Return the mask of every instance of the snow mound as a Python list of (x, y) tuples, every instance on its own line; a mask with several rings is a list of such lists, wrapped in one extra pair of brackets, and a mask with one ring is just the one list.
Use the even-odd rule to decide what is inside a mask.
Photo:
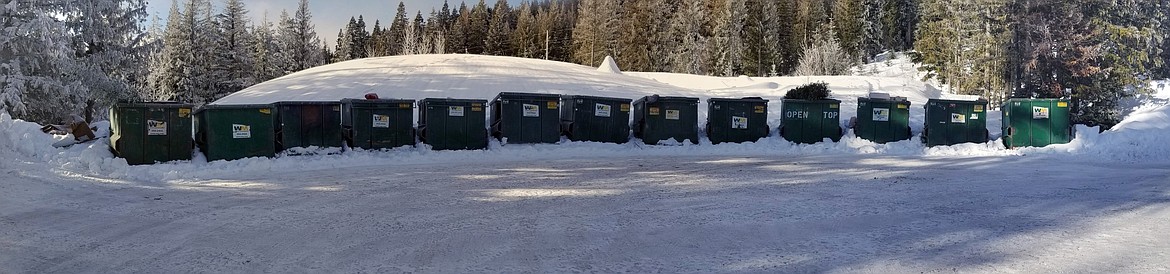
[(312, 68), (249, 87), (212, 103), (218, 105), (245, 104), (266, 104), (281, 101), (334, 101), (346, 98), (363, 98), (366, 93), (376, 92), (382, 98), (422, 99), (429, 98), (493, 99), (499, 92), (512, 91), (558, 94), (578, 94), (636, 99), (641, 96), (653, 94), (672, 95), (690, 94), (685, 89), (641, 78), (603, 72), (590, 67), (569, 63), (512, 57), (448, 54), (444, 55), (420, 55), (368, 58), (348, 61)]
[(597, 69), (598, 71), (607, 73), (618, 74), (622, 74), (622, 71), (620, 70), (612, 56), (606, 56), (604, 60), (601, 65)]

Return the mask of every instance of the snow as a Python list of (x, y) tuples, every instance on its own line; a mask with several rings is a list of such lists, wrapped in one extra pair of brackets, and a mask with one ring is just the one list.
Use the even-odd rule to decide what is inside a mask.
[(610, 56), (606, 56), (601, 65), (597, 69), (598, 71), (606, 73), (617, 74), (622, 74), (622, 72), (617, 65), (616, 61)]
[[(825, 81), (842, 102), (842, 122), (855, 114), (857, 97), (878, 91), (910, 99), (913, 132), (921, 132), (922, 106), (929, 98), (955, 98), (917, 76), (917, 70), (902, 57), (863, 66), (855, 76), (791, 77), (720, 77), (636, 72), (527, 59), (465, 55), (424, 55), (362, 59), (315, 68), (254, 86), (214, 103), (248, 104), (290, 100), (337, 100), (377, 92), (383, 99), (441, 97), (491, 99), (501, 90), (636, 98), (651, 94), (700, 97), (762, 97), (769, 100), (771, 136), (754, 143), (713, 145), (704, 136), (697, 145), (658, 146), (580, 142), (533, 145), (503, 145), (495, 140), (483, 151), (433, 151), (424, 146), (378, 151), (353, 151), (208, 162), (196, 151), (194, 160), (133, 167), (109, 153), (107, 138), (59, 150), (49, 145), (65, 136), (47, 136), (35, 125), (0, 113), (0, 192), (0, 272), (574, 272), (1060, 272), (1094, 270), (1117, 272), (1166, 272), (1170, 240), (1157, 232), (1170, 229), (1170, 164), (1170, 87), (1138, 99), (1121, 124), (1105, 132), (1081, 126), (1071, 144), (1009, 150), (998, 141), (926, 148), (918, 138), (880, 145), (847, 134), (841, 141), (798, 146), (777, 136), (781, 95), (791, 87)], [(998, 137), (1000, 113), (991, 112), (987, 128)], [(706, 102), (701, 100), (700, 120), (705, 119)]]

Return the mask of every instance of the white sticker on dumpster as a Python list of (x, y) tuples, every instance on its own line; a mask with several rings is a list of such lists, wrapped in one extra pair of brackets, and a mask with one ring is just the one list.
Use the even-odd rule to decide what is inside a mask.
[(966, 116), (962, 114), (956, 113), (952, 113), (951, 116), (951, 123), (965, 123), (966, 121)]
[(610, 105), (602, 104), (595, 104), (595, 116), (600, 117), (611, 117), (611, 111), (612, 107)]
[(539, 117), (540, 115), (540, 110), (539, 105), (526, 104), (522, 104), (523, 110), (523, 117)]
[(746, 117), (732, 116), (731, 127), (733, 129), (747, 129), (748, 127), (748, 118)]
[(1032, 109), (1033, 119), (1045, 119), (1049, 118), (1049, 108), (1036, 106), (1033, 106)]
[(147, 120), (147, 125), (148, 129), (147, 136), (163, 136), (167, 135), (167, 125), (165, 121)]
[(232, 125), (233, 139), (246, 139), (251, 138), (251, 131), (249, 125), (234, 124)]
[(888, 122), (889, 120), (890, 110), (887, 108), (875, 108), (871, 111), (873, 111), (872, 120), (875, 121), (884, 122)]
[(665, 118), (671, 120), (680, 120), (680, 111), (678, 110), (671, 110), (667, 109), (666, 112)]
[(390, 121), (390, 117), (386, 115), (382, 115), (374, 114), (373, 117), (373, 122), (372, 127), (377, 128), (389, 128)]
[(450, 106), (449, 109), (449, 116), (456, 117), (460, 117), (464, 116), (464, 107), (462, 106)]

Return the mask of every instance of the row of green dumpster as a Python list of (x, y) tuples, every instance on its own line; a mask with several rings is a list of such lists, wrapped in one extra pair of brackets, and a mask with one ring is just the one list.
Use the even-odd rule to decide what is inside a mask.
[[(207, 105), (192, 113), (193, 105), (170, 103), (120, 103), (111, 109), (111, 150), (132, 165), (191, 159), (192, 147), (198, 147), (209, 161), (273, 156), (281, 150), (302, 147), (348, 147), (368, 149), (382, 149), (414, 145), (417, 139), (437, 150), (486, 149), (489, 135), (507, 144), (557, 143), (563, 135), (573, 141), (624, 143), (630, 140), (630, 133), (647, 144), (699, 142), (697, 98), (689, 97), (647, 96), (634, 101), (622, 98), (503, 92), (491, 101), (466, 99), (428, 98), (417, 102), (418, 124), (414, 127), (415, 101), (388, 99), (347, 99), (336, 102), (282, 102), (259, 105)], [(1068, 101), (1055, 99), (1011, 99), (1003, 106), (1004, 142), (1007, 147), (1036, 146), (1068, 142), (1072, 136), (1069, 121)], [(925, 107), (926, 117), (922, 140), (929, 146), (987, 142), (989, 138), (986, 128), (986, 101), (963, 101), (930, 99)], [(752, 142), (768, 136), (768, 100), (760, 98), (710, 98), (708, 102), (706, 136), (713, 144)], [(784, 139), (797, 143), (817, 143), (825, 140), (840, 141), (844, 131), (840, 124), (840, 100), (786, 100), (782, 102), (782, 125), (779, 130)], [(859, 98), (854, 132), (858, 137), (880, 143), (911, 139), (909, 102), (903, 98)]]

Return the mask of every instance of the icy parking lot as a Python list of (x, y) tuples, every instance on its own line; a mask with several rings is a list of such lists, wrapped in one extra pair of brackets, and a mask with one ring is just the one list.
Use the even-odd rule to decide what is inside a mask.
[(0, 188), (0, 272), (54, 273), (167, 272), (676, 272), (1075, 272), (1164, 273), (1170, 270), (1170, 174), (1170, 165), (1081, 161), (1070, 163), (1062, 157), (950, 157), (831, 155), (825, 156), (633, 156), (532, 161), (501, 161), (472, 164), (397, 164), (269, 174), (245, 173), (212, 180), (152, 182), (97, 178), (13, 164)]

